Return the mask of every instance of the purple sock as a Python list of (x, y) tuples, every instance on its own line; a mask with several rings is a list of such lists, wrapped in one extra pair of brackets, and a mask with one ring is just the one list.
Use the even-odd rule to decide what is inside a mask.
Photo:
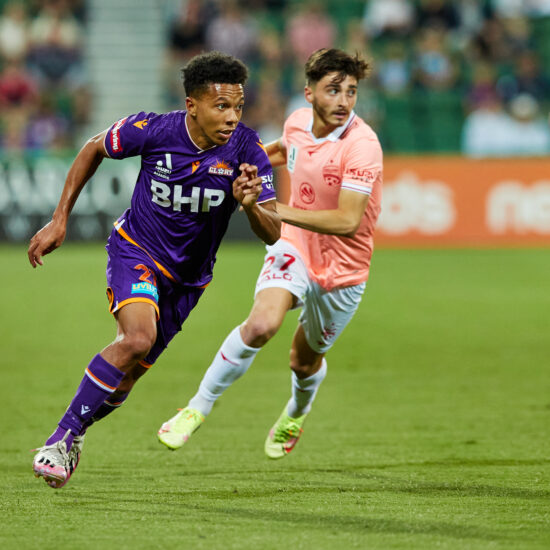
[(90, 426), (94, 423), (102, 419), (114, 411), (122, 405), (125, 401), (129, 394), (127, 391), (127, 393), (119, 394), (117, 391), (117, 395), (112, 395), (107, 398), (101, 405), (97, 411), (93, 415), (93, 417), (86, 421), (79, 435), (83, 435)]
[(80, 434), (84, 425), (96, 412), (117, 387), (124, 376), (124, 373), (106, 361), (98, 354), (92, 360), (86, 369), (84, 376), (69, 407), (59, 422), (56, 430), (45, 443), (49, 445), (59, 441), (69, 429), (70, 433), (66, 440), (67, 449), (70, 449), (75, 435)]

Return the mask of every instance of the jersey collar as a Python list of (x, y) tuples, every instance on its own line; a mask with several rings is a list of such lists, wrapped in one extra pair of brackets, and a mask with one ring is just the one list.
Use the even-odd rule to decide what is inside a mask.
[(188, 129), (187, 120), (188, 113), (186, 110), (184, 119), (185, 125), (185, 130), (188, 138), (190, 142), (196, 149), (196, 153), (201, 153), (212, 149), (219, 146), (214, 145), (213, 146), (206, 149), (201, 149), (193, 140)]
[(313, 115), (308, 125), (305, 129), (310, 135), (316, 144), (319, 144), (328, 141), (336, 142), (343, 134), (347, 129), (355, 117), (355, 112), (352, 110), (348, 119), (344, 125), (336, 128), (335, 130), (326, 136), (321, 138), (317, 138), (313, 135), (312, 131), (313, 125)]

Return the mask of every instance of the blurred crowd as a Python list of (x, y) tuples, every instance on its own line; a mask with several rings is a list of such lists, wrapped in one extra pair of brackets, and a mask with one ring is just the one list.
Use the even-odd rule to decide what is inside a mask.
[[(372, 78), (361, 88), (357, 110), (379, 133), (386, 151), (462, 151), (472, 156), (550, 153), (550, 132), (547, 118), (550, 96), (550, 0), (300, 0), (184, 0), (175, 3), (170, 26), (169, 74), (200, 50), (218, 49), (235, 54), (244, 60), (252, 70), (245, 115), (247, 123), (258, 130), (266, 142), (280, 134), (285, 115), (303, 104), (303, 63), (310, 53), (319, 48), (332, 46), (364, 52), (372, 61)], [(176, 107), (178, 97), (173, 80), (171, 102)]]
[(82, 60), (85, 12), (85, 0), (9, 0), (0, 2), (0, 150), (8, 152), (26, 151), (61, 150), (73, 147), (73, 137), (77, 129), (86, 122), (88, 113), (89, 91)]
[[(303, 64), (311, 52), (325, 46), (363, 52), (371, 62), (371, 77), (361, 85), (356, 111), (372, 125), (379, 134), (386, 152), (462, 152), (472, 156), (550, 154), (550, 131), (548, 121), (550, 102), (550, 0), (156, 0), (164, 9), (168, 31), (165, 69), (166, 110), (183, 107), (180, 68), (196, 53), (214, 48), (239, 56), (251, 70), (244, 121), (258, 131), (266, 143), (280, 135), (285, 116), (303, 104)], [(83, 58), (87, 0), (0, 0), (0, 151), (75, 149), (74, 137), (87, 122), (92, 103)]]

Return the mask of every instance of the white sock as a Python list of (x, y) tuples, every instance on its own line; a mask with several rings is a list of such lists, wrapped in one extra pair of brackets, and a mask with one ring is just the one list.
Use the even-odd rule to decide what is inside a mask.
[(292, 376), (292, 396), (289, 401), (287, 407), (287, 414), (293, 418), (297, 418), (305, 414), (309, 413), (319, 387), (326, 375), (327, 371), (327, 364), (325, 359), (323, 358), (321, 367), (316, 373), (309, 377), (304, 379), (299, 379), (293, 371)]
[(248, 346), (244, 343), (240, 334), (240, 328), (236, 327), (228, 336), (223, 343), (201, 381), (197, 394), (190, 400), (188, 406), (200, 411), (205, 417), (210, 413), (214, 403), (231, 384), (243, 375), (252, 363), (256, 355), (261, 348), (255, 348)]

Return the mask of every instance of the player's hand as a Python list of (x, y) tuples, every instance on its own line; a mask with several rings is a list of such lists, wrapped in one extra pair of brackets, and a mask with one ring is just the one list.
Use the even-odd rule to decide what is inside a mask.
[(28, 257), (33, 269), (38, 265), (43, 265), (42, 256), (50, 253), (60, 246), (64, 241), (66, 233), (66, 225), (52, 220), (36, 233), (31, 239), (28, 251)]
[(236, 200), (240, 203), (243, 208), (249, 208), (255, 204), (262, 190), (262, 180), (257, 174), (257, 166), (244, 163), (238, 167), (242, 174), (233, 181), (233, 194)]

